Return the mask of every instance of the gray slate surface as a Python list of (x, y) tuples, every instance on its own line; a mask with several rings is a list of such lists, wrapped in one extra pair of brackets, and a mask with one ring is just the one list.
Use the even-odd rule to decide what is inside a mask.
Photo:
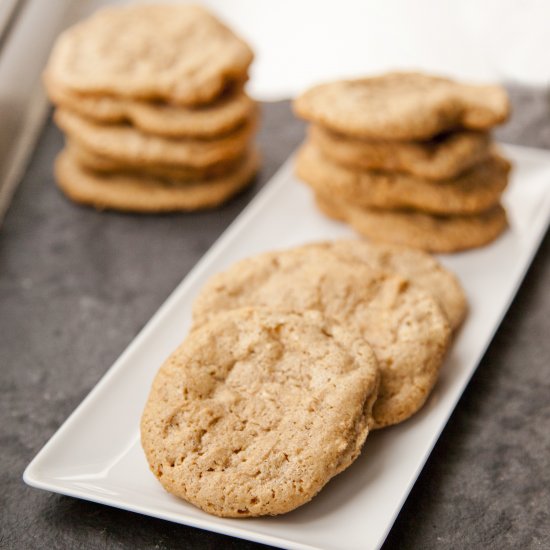
[[(293, 119), (287, 102), (264, 105), (260, 144), (264, 153), (264, 167), (255, 187), (218, 211), (188, 215), (138, 216), (97, 212), (68, 203), (55, 189), (51, 172), (52, 159), (63, 143), (58, 131), (48, 123), (0, 231), (0, 447), (1, 451), (0, 548), (168, 549), (175, 548), (261, 548), (258, 545), (30, 488), (20, 479), (24, 468), (90, 390), (183, 277), (287, 157), (303, 136), (303, 124)], [(395, 523), (384, 548), (550, 548), (550, 312), (550, 241), (547, 236), (512, 306)], [(517, 88), (512, 92), (517, 111), (513, 120), (498, 136), (508, 141), (550, 148), (550, 102), (548, 94)]]

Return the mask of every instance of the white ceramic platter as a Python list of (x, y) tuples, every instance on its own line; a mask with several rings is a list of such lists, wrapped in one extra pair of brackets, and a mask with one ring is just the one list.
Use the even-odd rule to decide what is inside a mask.
[(382, 544), (413, 484), (509, 306), (547, 228), (550, 216), (550, 152), (507, 146), (504, 151), (514, 162), (512, 181), (505, 198), (510, 224), (509, 230), (493, 244), (474, 251), (442, 257), (442, 261), (458, 275), (464, 286), (471, 306), (469, 315), (444, 366), (441, 377), (427, 404), (421, 412), (405, 423), (370, 435), (360, 457), (350, 468), (330, 482), (312, 502), (286, 515), (262, 519), (222, 519), (211, 516), (165, 492), (149, 471), (140, 446), (138, 430), (141, 412), (156, 370), (183, 338), (189, 326), (193, 299), (207, 278), (245, 256), (268, 250), (287, 247), (309, 241), (353, 235), (345, 225), (326, 219), (315, 209), (310, 191), (292, 175), (292, 159), (287, 162), (182, 282), (98, 384), (28, 466), (24, 474), (25, 481), (32, 486), (129, 510), (183, 524), (290, 549), (375, 549)]

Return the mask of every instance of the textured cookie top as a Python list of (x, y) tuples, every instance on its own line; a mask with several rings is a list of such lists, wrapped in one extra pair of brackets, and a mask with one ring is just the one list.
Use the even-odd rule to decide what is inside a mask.
[(375, 77), (353, 80), (332, 82), (315, 86), (298, 97), (293, 104), (298, 116), (326, 126), (332, 130), (353, 136), (374, 139), (405, 140), (428, 139), (443, 131), (458, 128), (481, 130), (490, 128), (506, 120), (510, 109), (507, 95), (503, 87), (460, 84), (447, 79), (416, 73), (403, 73), (397, 72)]
[(464, 319), (467, 309), (467, 302), (464, 292), (456, 276), (439, 263), (432, 255), (420, 250), (403, 246), (387, 244), (377, 244), (357, 239), (345, 239), (347, 240), (329, 241), (305, 245), (312, 248), (326, 249), (346, 260), (354, 259), (375, 269), (386, 272), (402, 275), (434, 296), (446, 314), (453, 329), (458, 328)]
[(378, 398), (373, 409), (374, 427), (381, 427), (399, 422), (409, 417), (422, 406), (435, 382), (449, 341), (450, 329), (444, 313), (431, 295), (399, 276), (380, 272), (354, 261), (346, 261), (327, 250), (300, 248), (293, 250), (267, 253), (238, 262), (226, 271), (211, 278), (204, 287), (195, 302), (193, 312), (196, 324), (200, 324), (219, 311), (246, 306), (259, 306), (288, 311), (318, 310), (349, 328), (357, 327), (372, 346), (378, 359), (381, 372), (381, 383)]
[(242, 79), (254, 56), (249, 47), (229, 29), (203, 8), (191, 5), (132, 5), (121, 7), (112, 7), (101, 10), (85, 21), (70, 28), (60, 36), (52, 52), (46, 71), (52, 81), (75, 92), (109, 94), (146, 99), (160, 99), (178, 104), (188, 105), (209, 102), (219, 95), (230, 82)]
[(156, 376), (142, 417), (141, 428), (142, 443), (151, 469), (167, 490), (212, 514), (237, 517), (284, 513), (310, 500), (327, 482), (355, 459), (367, 435), (372, 403), (376, 395), (378, 376), (375, 357), (370, 347), (356, 331), (327, 322), (319, 312), (289, 314), (249, 309), (223, 313), (189, 334), (183, 344), (169, 357)]

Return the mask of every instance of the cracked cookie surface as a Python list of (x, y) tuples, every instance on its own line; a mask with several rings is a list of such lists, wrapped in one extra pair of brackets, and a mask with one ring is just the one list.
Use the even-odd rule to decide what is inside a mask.
[(141, 421), (141, 440), (150, 467), (166, 490), (215, 515), (230, 517), (273, 515), (287, 512), (308, 501), (335, 475), (350, 465), (357, 456), (368, 433), (372, 404), (376, 396), (379, 376), (374, 353), (358, 332), (326, 320), (320, 312), (284, 313), (248, 308), (221, 313), (190, 333), (184, 342), (167, 360), (156, 375)]
[(431, 255), (419, 249), (389, 244), (373, 243), (358, 239), (344, 239), (346, 240), (328, 241), (308, 244), (304, 247), (327, 249), (343, 259), (354, 259), (374, 269), (386, 272), (396, 273), (408, 279), (434, 296), (447, 316), (452, 329), (456, 330), (462, 323), (467, 313), (467, 301), (463, 290), (456, 276), (442, 265)]
[(227, 270), (212, 277), (204, 286), (193, 305), (193, 318), (197, 327), (219, 311), (248, 306), (287, 311), (317, 310), (347, 327), (357, 328), (373, 348), (378, 360), (381, 376), (379, 395), (373, 409), (374, 429), (404, 421), (422, 407), (435, 383), (449, 344), (451, 331), (446, 316), (432, 296), (400, 276), (381, 272), (360, 264), (356, 261), (347, 261), (326, 250), (304, 248), (272, 252), (239, 261)]

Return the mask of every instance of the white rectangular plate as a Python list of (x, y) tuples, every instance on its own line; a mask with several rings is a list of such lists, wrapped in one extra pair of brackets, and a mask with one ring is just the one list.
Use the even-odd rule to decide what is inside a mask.
[(458, 275), (464, 286), (471, 306), (469, 315), (444, 366), (440, 380), (423, 410), (406, 423), (370, 435), (359, 459), (346, 471), (332, 480), (312, 502), (291, 513), (273, 518), (232, 520), (213, 517), (166, 493), (149, 471), (139, 443), (139, 419), (155, 372), (172, 350), (178, 345), (189, 326), (193, 299), (207, 278), (240, 258), (267, 250), (287, 247), (315, 240), (353, 235), (345, 225), (325, 219), (315, 208), (309, 190), (292, 176), (292, 159), (288, 161), (183, 281), (93, 390), (27, 467), (23, 479), (32, 486), (242, 538), (292, 549), (377, 549), (383, 542), (413, 484), (509, 306), (547, 228), (550, 215), (550, 152), (507, 146), (504, 150), (516, 166), (505, 199), (510, 221), (510, 229), (493, 244), (474, 251), (443, 257), (442, 261)]

